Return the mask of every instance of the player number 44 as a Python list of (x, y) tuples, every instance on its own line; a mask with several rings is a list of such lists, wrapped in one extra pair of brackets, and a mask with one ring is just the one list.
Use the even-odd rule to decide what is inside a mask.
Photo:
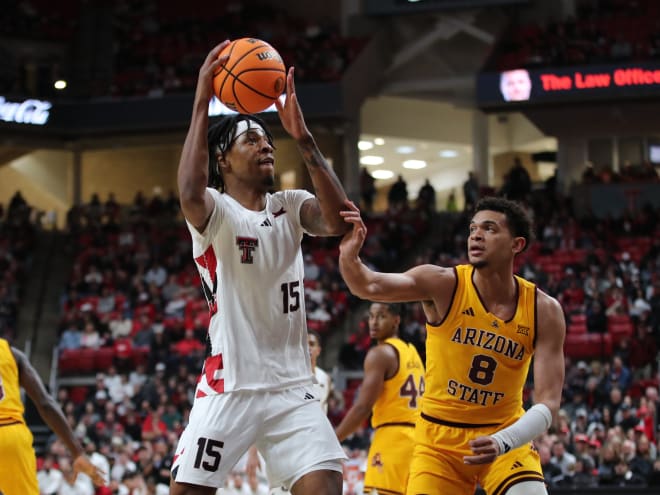
[(423, 376), (420, 375), (419, 386), (416, 385), (414, 376), (411, 373), (407, 378), (403, 385), (401, 386), (400, 391), (400, 397), (409, 397), (409, 407), (413, 409), (417, 407), (417, 396), (423, 396), (425, 388), (425, 384)]

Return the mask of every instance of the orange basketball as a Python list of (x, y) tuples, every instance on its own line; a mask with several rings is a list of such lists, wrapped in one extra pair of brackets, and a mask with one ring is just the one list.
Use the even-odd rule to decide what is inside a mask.
[(273, 104), (274, 100), (280, 96), (285, 88), (286, 70), (280, 55), (271, 45), (261, 40), (253, 38), (242, 38), (233, 41), (221, 52), (219, 56), (229, 53), (228, 61), (219, 69), (213, 80), (215, 94), (224, 105), (233, 110), (245, 114), (251, 114), (261, 112)]

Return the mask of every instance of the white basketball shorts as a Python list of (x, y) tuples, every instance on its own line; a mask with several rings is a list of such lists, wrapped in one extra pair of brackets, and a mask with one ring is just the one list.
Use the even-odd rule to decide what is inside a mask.
[(342, 473), (342, 461), (347, 458), (330, 424), (311, 385), (276, 391), (237, 391), (195, 399), (190, 415), (189, 423), (182, 434), (176, 449), (171, 472), (173, 481), (211, 487), (222, 487), (228, 474), (251, 445), (255, 444), (264, 459), (270, 486), (281, 486), (287, 489), (305, 474), (320, 469), (331, 469)]

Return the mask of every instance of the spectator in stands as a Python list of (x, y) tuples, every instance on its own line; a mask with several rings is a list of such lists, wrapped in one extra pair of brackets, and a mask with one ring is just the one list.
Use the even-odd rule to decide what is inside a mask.
[(366, 320), (364, 319), (359, 322), (357, 331), (351, 334), (346, 343), (341, 347), (339, 359), (343, 366), (348, 369), (357, 369), (361, 367), (367, 352), (371, 344), (371, 339), (368, 330)]
[(436, 193), (435, 189), (428, 178), (427, 178), (422, 186), (419, 191), (416, 203), (417, 208), (422, 211), (429, 213), (429, 214), (435, 212), (436, 208)]
[(164, 267), (162, 265), (159, 260), (155, 260), (146, 272), (144, 277), (144, 281), (148, 284), (154, 284), (160, 288), (166, 283), (168, 274)]
[(192, 369), (204, 357), (205, 349), (205, 345), (197, 339), (192, 328), (185, 330), (184, 338), (174, 344), (173, 349), (181, 361), (179, 361), (185, 363)]
[(29, 208), (29, 206), (27, 202), (23, 196), (21, 191), (17, 190), (12, 196), (9, 202), (7, 214), (8, 218), (17, 217), (23, 215), (25, 210)]
[(360, 174), (360, 191), (362, 202), (362, 207), (365, 212), (372, 212), (374, 199), (376, 193), (375, 180), (366, 167), (362, 167)]
[(162, 420), (162, 416), (165, 410), (163, 406), (161, 405), (149, 410), (142, 424), (142, 439), (151, 441), (156, 439), (161, 436), (165, 435), (168, 431), (166, 423)]
[(593, 299), (587, 309), (587, 318), (586, 322), (588, 331), (590, 333), (599, 333), (603, 334), (607, 332), (607, 316), (604, 308), (600, 300), (601, 299)]
[(593, 461), (588, 457), (584, 455), (578, 455), (575, 462), (574, 473), (571, 480), (571, 485), (577, 490), (585, 488), (593, 488), (598, 486), (598, 479), (593, 472)]
[(525, 167), (524, 167), (520, 158), (516, 156), (512, 168), (507, 172), (505, 182), (502, 189), (502, 195), (512, 200), (516, 201), (525, 202), (531, 193), (532, 183), (529, 173)]
[(653, 372), (656, 366), (657, 352), (657, 346), (656, 341), (652, 333), (652, 328), (648, 324), (636, 321), (635, 338), (631, 339), (628, 363), (635, 379), (651, 378)]
[(557, 439), (552, 446), (552, 455), (551, 462), (559, 467), (564, 477), (571, 477), (575, 468), (576, 457), (566, 450), (564, 443)]
[[(577, 433), (574, 438), (574, 452), (573, 452), (577, 459), (582, 459), (585, 463), (585, 467), (589, 470), (593, 470), (595, 467), (595, 461), (589, 451), (589, 438), (587, 434), (583, 433)], [(586, 409), (585, 412), (585, 420), (586, 418)]]
[(402, 175), (399, 175), (396, 181), (392, 185), (388, 193), (388, 207), (391, 213), (395, 215), (400, 212), (407, 209), (408, 203), (408, 195), (407, 184)]
[(81, 348), (98, 349), (101, 344), (101, 339), (100, 335), (95, 326), (93, 322), (89, 322), (85, 323), (80, 339), (80, 344)]
[(181, 290), (181, 286), (178, 281), (177, 274), (171, 272), (168, 276), (167, 282), (162, 286), (161, 293), (166, 303), (173, 299), (179, 292)]
[(636, 415), (635, 411), (629, 403), (623, 402), (619, 408), (615, 419), (617, 423), (622, 429), (626, 434), (633, 429), (639, 424), (639, 420)]
[(81, 348), (81, 333), (79, 329), (74, 325), (76, 324), (71, 324), (66, 327), (62, 334), (60, 338), (59, 349), (63, 351), (64, 350), (76, 350)]
[(446, 207), (446, 211), (452, 213), (458, 211), (457, 201), (456, 196), (454, 190), (451, 190), (447, 198)]
[(43, 459), (42, 467), (37, 472), (37, 479), (39, 486), (40, 495), (56, 495), (62, 482), (63, 474), (56, 466), (57, 462), (54, 454), (47, 452)]
[(464, 205), (464, 211), (472, 211), (478, 200), (480, 195), (479, 186), (478, 180), (474, 172), (470, 171), (468, 174), (468, 179), (463, 183)]
[(163, 364), (163, 368), (162, 371), (164, 371), (164, 364), (170, 359), (170, 339), (163, 327), (153, 327), (153, 338), (150, 345), (149, 362), (152, 370), (156, 364)]
[(620, 356), (615, 356), (612, 358), (610, 371), (607, 381), (606, 390), (611, 390), (615, 387), (621, 391), (627, 391), (632, 381), (632, 376), (630, 371), (627, 366), (625, 366)]
[(555, 487), (563, 480), (564, 476), (561, 468), (552, 461), (552, 456), (550, 448), (545, 444), (538, 444), (538, 450), (545, 481), (549, 488)]

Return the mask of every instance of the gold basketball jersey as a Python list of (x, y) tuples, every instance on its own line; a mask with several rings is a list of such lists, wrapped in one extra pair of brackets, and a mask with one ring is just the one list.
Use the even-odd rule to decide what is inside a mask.
[(392, 378), (385, 380), (383, 390), (372, 408), (372, 414), (371, 423), (374, 428), (387, 424), (414, 424), (418, 416), (421, 399), (424, 392), (424, 367), (420, 357), (415, 347), (394, 336), (385, 340), (385, 345), (391, 345), (397, 351), (399, 358), (399, 366), (397, 372)]
[(427, 356), (426, 391), (423, 404), (423, 414), (444, 421), (469, 425), (499, 425), (512, 422), (524, 413), (522, 406), (522, 393), (534, 349), (536, 325), (536, 286), (515, 275), (518, 296), (517, 305), (513, 318), (505, 322), (487, 310), (475, 286), (472, 278), (474, 269), (471, 265), (460, 265), (455, 268), (457, 285), (445, 319), (437, 326), (427, 323), (427, 337), (426, 348)]
[(18, 368), (17, 364), (8, 342), (4, 339), (0, 338), (0, 425), (2, 425), (19, 422), (24, 422), (24, 407), (20, 395)]

